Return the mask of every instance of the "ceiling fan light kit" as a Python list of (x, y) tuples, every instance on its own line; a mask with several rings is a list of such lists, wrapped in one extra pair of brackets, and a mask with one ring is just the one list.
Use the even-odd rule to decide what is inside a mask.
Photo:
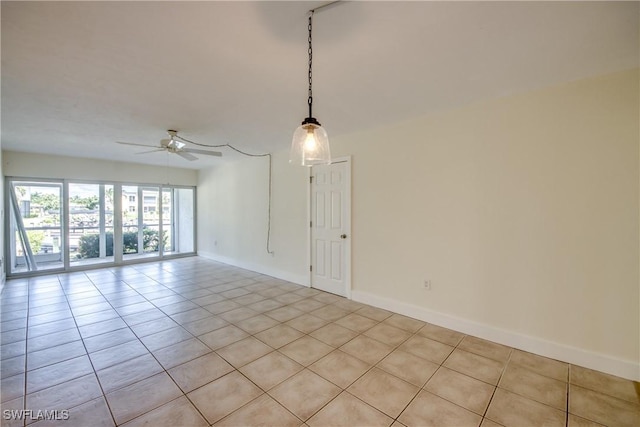
[(170, 153), (176, 154), (188, 161), (194, 161), (199, 159), (192, 154), (196, 154), (221, 157), (222, 153), (218, 151), (213, 151), (197, 149), (186, 148), (186, 143), (181, 141), (182, 138), (179, 136), (177, 131), (173, 130), (166, 130), (170, 137), (169, 139), (162, 139), (160, 142), (160, 146), (154, 146), (150, 145), (124, 142), (116, 142), (125, 145), (139, 146), (153, 148), (153, 150), (137, 153), (135, 154), (145, 154), (153, 152), (166, 151)]
[(331, 163), (330, 149), (327, 132), (313, 116), (312, 111), (313, 96), (312, 93), (312, 20), (315, 10), (309, 11), (308, 26), (308, 54), (309, 58), (308, 63), (308, 101), (309, 115), (294, 132), (290, 154), (290, 163), (310, 167), (314, 165), (329, 164)]

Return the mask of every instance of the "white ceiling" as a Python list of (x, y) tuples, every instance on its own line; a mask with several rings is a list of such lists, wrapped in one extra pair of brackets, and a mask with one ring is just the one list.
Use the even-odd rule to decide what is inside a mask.
[[(181, 136), (206, 144), (231, 144), (250, 152), (287, 150), (293, 130), (306, 115), (307, 85), (307, 11), (321, 2), (1, 2), (2, 62), (2, 148), (165, 165), (168, 157), (163, 153), (135, 156), (139, 149), (115, 144), (114, 140), (153, 144), (166, 136), (165, 129), (179, 129)], [(481, 100), (639, 66), (639, 2), (344, 2), (317, 12), (314, 19), (314, 115), (327, 129), (331, 137)], [(172, 155), (172, 166), (200, 168), (225, 160), (210, 158), (189, 162)], [(234, 157), (226, 150), (225, 159)]]

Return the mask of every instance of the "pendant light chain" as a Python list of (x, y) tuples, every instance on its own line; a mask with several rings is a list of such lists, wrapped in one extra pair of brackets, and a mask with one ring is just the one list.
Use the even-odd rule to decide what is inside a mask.
[(309, 85), (308, 92), (309, 118), (313, 117), (312, 114), (312, 105), (313, 101), (312, 88), (312, 60), (313, 56), (312, 47), (312, 19), (314, 11), (311, 11), (308, 20), (308, 54), (309, 58), (308, 63), (309, 68), (308, 71), (308, 77)]

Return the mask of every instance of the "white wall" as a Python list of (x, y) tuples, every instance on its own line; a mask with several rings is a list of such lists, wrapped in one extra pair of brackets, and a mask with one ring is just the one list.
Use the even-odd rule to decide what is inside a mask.
[(6, 277), (5, 258), (4, 260), (5, 248), (5, 236), (4, 217), (9, 214), (5, 212), (4, 193), (4, 179), (3, 158), (3, 154), (1, 148), (1, 141), (0, 143), (0, 259), (2, 262), (0, 269), (0, 293), (5, 283)]
[(266, 245), (268, 222), (268, 188), (269, 162), (267, 157), (246, 158), (207, 170), (200, 171), (198, 186), (198, 254), (299, 283), (308, 283), (307, 236), (308, 228), (306, 197), (307, 169), (289, 166), (288, 153), (280, 152), (273, 156), (271, 243), (270, 248), (273, 254), (268, 254)]
[(22, 152), (4, 151), (3, 156), (3, 170), (4, 176), (21, 177), (90, 180), (130, 183), (185, 185), (194, 186), (197, 182), (197, 170), (145, 165), (131, 163), (40, 154)]
[[(491, 101), (332, 139), (333, 156), (353, 155), (352, 248), (353, 298), (523, 349), (630, 378), (640, 379), (639, 190), (638, 69)], [(264, 253), (267, 166), (259, 159), (250, 159), (199, 173), (199, 246), (203, 254), (307, 284), (307, 171), (287, 164), (285, 151), (274, 158), (273, 258)], [(423, 279), (432, 279), (432, 291), (423, 290)]]
[[(479, 104), (333, 140), (334, 155), (353, 154), (353, 273), (354, 295), (380, 305), (396, 306), (434, 320), (514, 345), (519, 343), (534, 351), (544, 347), (551, 356), (573, 358), (574, 362), (611, 370), (610, 359), (622, 360), (615, 373), (640, 378), (639, 227), (639, 190), (638, 69)], [(422, 286), (424, 279), (431, 279), (433, 291), (427, 292)]]

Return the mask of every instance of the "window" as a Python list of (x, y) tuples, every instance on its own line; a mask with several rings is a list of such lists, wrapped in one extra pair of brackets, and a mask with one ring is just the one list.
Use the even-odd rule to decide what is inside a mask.
[[(193, 254), (195, 250), (195, 187), (189, 187), (124, 185), (105, 182), (70, 182), (66, 180), (55, 180), (7, 177), (6, 182), (5, 203), (8, 220), (8, 232), (6, 242), (8, 276), (31, 275), (44, 270), (55, 271), (65, 271), (95, 264), (119, 265), (131, 259), (141, 258), (160, 259), (176, 254)], [(137, 201), (144, 201), (139, 210)]]

